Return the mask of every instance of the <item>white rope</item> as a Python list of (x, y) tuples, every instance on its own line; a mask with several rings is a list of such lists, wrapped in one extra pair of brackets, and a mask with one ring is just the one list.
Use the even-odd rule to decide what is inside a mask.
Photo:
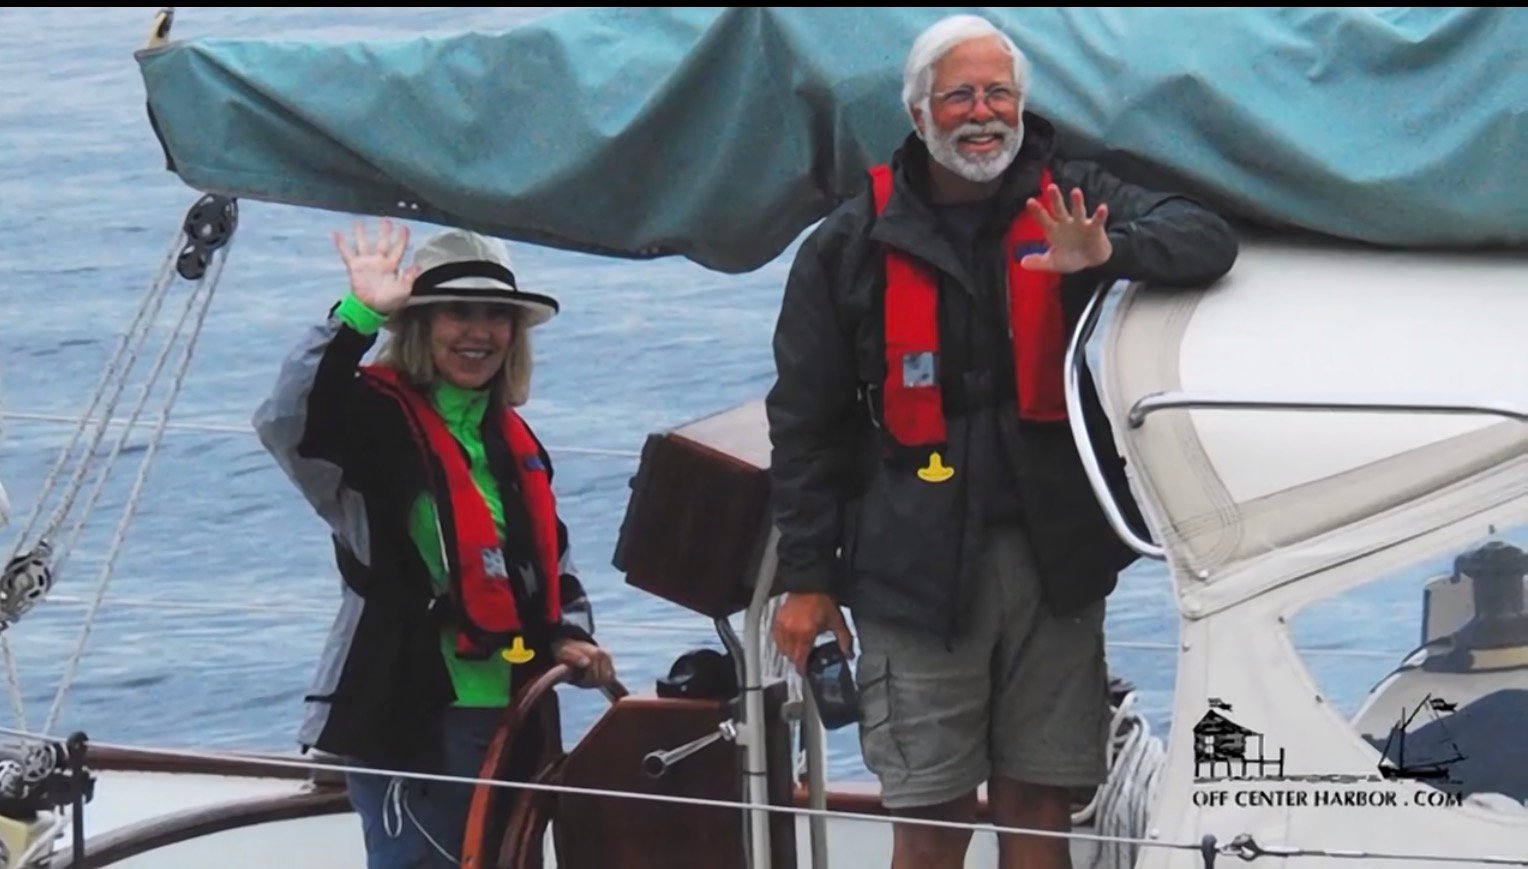
[[(1203, 849), (1201, 843), (1174, 842), (1157, 839), (1067, 831), (1059, 831), (848, 812), (634, 792), (543, 783), (484, 779), (270, 757), (256, 757), (207, 751), (167, 749), (91, 741), (91, 746), (117, 751), (188, 760), (375, 776), (383, 775), (416, 780), (494, 787), (728, 809), (746, 810), (884, 824), (907, 824), (973, 832), (1021, 835), (1199, 852)], [(1528, 866), (1528, 857), (1423, 855), (1328, 849), (1298, 849), (1276, 846), (1258, 846), (1268, 856), (1459, 863), (1472, 863), (1508, 866)], [(61, 738), (0, 727), (0, 732), (29, 739), (62, 742)], [(1221, 854), (1234, 854), (1238, 840), (1217, 845)]]
[(394, 777), (389, 779), (382, 798), (381, 818), (384, 834), (390, 839), (395, 839), (402, 835), (402, 787), (405, 779)]
[[(255, 433), (252, 426), (227, 423), (181, 423), (167, 423), (166, 430), (171, 431), (178, 431), (251, 435)], [(25, 412), (0, 412), (0, 416), (22, 421), (57, 423), (77, 423), (79, 418), (66, 415)], [(126, 423), (119, 418), (108, 419), (108, 425), (122, 425)]]
[[(911, 824), (977, 832), (1023, 835), (1110, 843), (1119, 839), (1085, 832), (1048, 830), (859, 813), (658, 794), (648, 794), (608, 789), (579, 787), (539, 782), (485, 779), (291, 759), (230, 754), (208, 751), (158, 748), (91, 741), (88, 746), (116, 751), (135, 752), (143, 755), (188, 760), (295, 769), (306, 771), (392, 777), (424, 781), (520, 789), (553, 793), (643, 801), (726, 809), (753, 810), (773, 813), (823, 817), (884, 824)], [(1198, 851), (1201, 845), (1142, 839), (1133, 843), (1142, 846)], [(62, 742), (61, 738), (0, 727), (0, 733), (31, 739)]]
[(202, 279), (190, 295), (191, 299), (159, 359), (129, 423), (124, 429), (118, 448), (124, 443), (152, 387), (196, 300), (200, 295), (201, 307), (185, 340), (184, 349), (154, 431), (125, 504), (108, 553), (97, 580), (95, 593), (82, 624), (76, 647), (68, 662), (43, 727), (44, 732), (52, 729), (83, 657), (93, 625), (105, 595), (116, 561), (136, 512), (151, 467), (163, 438), (164, 428), (184, 382), (228, 255), (229, 248), (226, 244), (214, 253), (216, 264)]
[[(211, 612), (234, 614), (271, 615), (333, 616), (335, 610), (325, 607), (255, 603), (228, 603), (212, 601), (185, 601), (111, 596), (108, 601), (112, 607), (143, 608), (172, 611)], [(609, 630), (641, 632), (661, 632), (689, 635), (711, 633), (712, 629), (706, 625), (600, 619), (599, 626), (601, 634)], [(61, 595), (49, 596), (49, 603), (68, 605), (89, 605), (90, 598)]]
[[(1303, 656), (1316, 657), (1349, 657), (1381, 659), (1391, 661), (1411, 655), (1414, 650), (1343, 649), (1310, 647), (1297, 647), (1297, 651)], [(1176, 644), (1144, 641), (1109, 641), (1108, 645), (1113, 648), (1176, 653), (1180, 650)]]
[[(1149, 722), (1135, 712), (1136, 694), (1132, 691), (1123, 698), (1111, 721), (1107, 760), (1108, 775), (1087, 806), (1073, 815), (1073, 824), (1093, 823), (1100, 833), (1123, 838), (1140, 838), (1148, 829), (1150, 807), (1154, 804), (1159, 776), (1165, 764), (1165, 750), (1160, 740), (1151, 736)], [(1116, 843), (1100, 848), (1095, 855), (1094, 866), (1135, 866), (1138, 849), (1131, 845)]]
[[(173, 611), (202, 612), (213, 612), (233, 614), (247, 614), (332, 616), (334, 610), (321, 607), (254, 603), (235, 604), (231, 603), (167, 600), (148, 598), (134, 598), (113, 596), (109, 600), (111, 607), (144, 608)], [(88, 598), (59, 595), (49, 597), (50, 603), (68, 605), (85, 605), (90, 602)]]
[[(0, 352), (0, 455), (3, 455), (4, 413), (4, 354)], [(3, 484), (3, 474), (0, 474), (0, 528), (4, 528), (9, 523), (10, 513), (10, 507), (8, 495)]]
[(9, 632), (0, 632), (0, 648), (3, 652), (7, 683), (8, 693), (15, 719), (19, 726), (23, 728), (27, 728), (24, 700), (21, 689), (20, 675), (16, 665), (16, 659), (9, 644)]
[[(102, 415), (104, 420), (111, 418), (115, 403), (126, 383), (126, 377), (137, 358), (137, 346), (143, 343), (169, 289), (171, 270), (181, 237), (177, 235), (154, 283), (141, 301), (134, 318), (122, 335), (112, 355), (104, 365), (89, 405), (83, 415), (79, 417), (71, 439), (46, 477), (25, 526), (12, 553), (12, 558), (23, 549), (26, 537), (33, 532), (45, 502), (87, 425), (94, 421), (93, 415), (103, 396), (111, 389), (112, 377), (118, 376), (113, 397)], [(86, 449), (70, 483), (77, 490), (89, 465), (90, 458), (104, 433), (105, 425), (103, 421), (97, 429), (91, 446)], [(67, 511), (67, 500), (57, 507), (48, 524), (54, 527)], [(120, 363), (125, 355), (128, 360), (125, 366)], [(43, 537), (52, 532), (45, 530)]]
[[(199, 283), (187, 297), (186, 304), (173, 330), (162, 346), (148, 375), (140, 390), (137, 402), (107, 457), (100, 465), (94, 485), (65, 543), (54, 550), (52, 569), (55, 584), (63, 574), (64, 568), (83, 533), (84, 526), (91, 517), (107, 482), (121, 455), (162, 373), (171, 353), (202, 293), (203, 284)], [(178, 375), (182, 379), (189, 359), (183, 359)], [(151, 452), (158, 448), (157, 440), (148, 444)], [(168, 403), (173, 404), (173, 395)]]
[[(401, 785), (398, 789), (400, 794), (399, 801), (403, 811), (426, 841), (451, 864), (456, 864), (460, 862), (457, 857), (440, 845), (413, 813), (412, 808), (409, 804), (407, 791)], [(392, 781), (401, 783), (401, 779), (395, 779)]]
[[(48, 473), (21, 532), (17, 537), (7, 561), (21, 554), (41, 515), (45, 504), (97, 407), (111, 386), (113, 376), (117, 375), (116, 387), (102, 416), (109, 419), (126, 383), (126, 377), (137, 357), (137, 346), (143, 343), (168, 291), (171, 269), (181, 240), (177, 235), (168, 252), (154, 283), (140, 302), (134, 318), (122, 335), (112, 355), (104, 366), (88, 407), (79, 419), (69, 442)], [(89, 446), (82, 452), (78, 466), (40, 538), (50, 536), (54, 528), (63, 521), (80, 487), (106, 427), (104, 423), (98, 426)], [(25, 729), (27, 720), (14, 651), (5, 625), (0, 625), (0, 654), (4, 660), (9, 697), (16, 722)], [(126, 365), (121, 364), (125, 354), (129, 357)]]
[[(217, 601), (174, 600), (111, 595), (107, 600), (111, 607), (140, 608), (174, 611), (259, 615), (289, 615), (333, 617), (334, 608), (260, 602), (233, 603)], [(635, 620), (602, 619), (598, 622), (600, 630), (672, 633), (682, 635), (714, 635), (714, 627), (709, 624), (658, 622)], [(796, 698), (800, 698), (801, 683), (799, 675), (783, 656), (779, 656), (770, 644), (771, 656), (766, 658), (766, 676), (772, 675), (787, 680)], [(1339, 655), (1373, 657), (1392, 660), (1410, 653), (1406, 651), (1343, 650), (1319, 648), (1296, 648), (1299, 653), (1313, 657)], [(1142, 649), (1156, 651), (1175, 651), (1177, 647), (1169, 644), (1106, 640), (1106, 647), (1115, 648)], [(53, 604), (70, 605), (87, 605), (91, 600), (87, 598), (67, 595), (50, 595), (48, 601)]]
[[(253, 426), (228, 423), (183, 423), (167, 423), (166, 430), (173, 431), (249, 435), (255, 435)], [(547, 450), (553, 454), (581, 455), (626, 458), (640, 458), (641, 452), (632, 450), (588, 447), (555, 447), (549, 446)], [(0, 420), (6, 417), (23, 421), (58, 423), (78, 423), (78, 418), (66, 415), (23, 412), (0, 412)], [(108, 420), (109, 425), (123, 425), (122, 420), (115, 418)]]
[[(1528, 858), (1491, 855), (1481, 856), (1461, 856), (1374, 852), (1358, 850), (1316, 849), (1299, 849), (1270, 845), (1264, 846), (1260, 845), (1243, 859), (1250, 861), (1260, 856), (1275, 858), (1323, 857), (1333, 859), (1346, 859), (1366, 861), (1391, 861), (1479, 864), (1506, 866), (1528, 866)], [(1221, 846), (1222, 853), (1239, 857), (1234, 842)]]
[[(848, 812), (634, 792), (533, 782), (485, 779), (262, 756), (255, 756), (186, 749), (169, 749), (91, 741), (89, 746), (115, 751), (186, 760), (303, 770), (312, 772), (343, 773), (493, 787), (727, 809), (733, 809), (886, 824), (906, 824), (975, 832), (1022, 835), (1200, 852), (1203, 844), (1115, 835), (1036, 829)], [(1298, 849), (1272, 845), (1258, 847), (1267, 856), (1290, 857), (1318, 856), (1339, 859), (1386, 860), (1452, 863), (1474, 863), (1508, 866), (1528, 866), (1528, 857), (1420, 855), (1329, 849)], [(0, 733), (33, 740), (65, 744), (64, 738), (0, 727)], [(1247, 847), (1236, 839), (1216, 846), (1221, 854), (1234, 854)]]

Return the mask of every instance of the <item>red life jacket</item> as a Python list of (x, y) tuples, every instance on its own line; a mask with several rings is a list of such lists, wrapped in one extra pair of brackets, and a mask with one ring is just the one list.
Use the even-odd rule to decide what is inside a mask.
[[(380, 390), (400, 404), (416, 444), (430, 460), (426, 460), (443, 538), (442, 547), (450, 578), (450, 596), (458, 622), (457, 653), (464, 657), (482, 657), (505, 645), (527, 627), (520, 619), (520, 603), (529, 597), (522, 578), (507, 567), (502, 544), (486, 501), (473, 480), (465, 453), (437, 411), (423, 395), (405, 384), (396, 370), (381, 366), (363, 366), (361, 370)], [(526, 511), (530, 519), (534, 554), (545, 584), (545, 618), (550, 625), (560, 621), (560, 568), (556, 509), (548, 472), (535, 439), (522, 419), (512, 410), (504, 408), (501, 429), (516, 468)]]
[[(886, 287), (884, 325), (886, 372), (882, 397), (884, 426), (898, 442), (909, 447), (942, 444), (947, 437), (939, 377), (938, 280), (933, 268), (903, 251), (887, 246), (885, 250)], [(1060, 294), (1061, 274), (1022, 268), (1019, 263), (1025, 254), (1043, 252), (1048, 245), (1042, 227), (1025, 209), (1016, 216), (1006, 233), (1009, 332), (1013, 347), (1018, 415), (1025, 420), (1055, 422), (1066, 420), (1063, 373), (1066, 338), (1065, 318)], [(892, 169), (883, 163), (870, 169), (876, 214), (883, 212), (893, 187)], [(1042, 192), (1053, 182), (1049, 169), (1043, 170), (1040, 181)]]

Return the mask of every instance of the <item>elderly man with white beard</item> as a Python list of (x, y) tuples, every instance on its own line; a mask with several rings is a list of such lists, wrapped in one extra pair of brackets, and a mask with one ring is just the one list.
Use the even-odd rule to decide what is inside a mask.
[[(846, 656), (854, 657), (853, 641), (840, 607), (850, 608), (862, 647), (856, 665), (862, 757), (880, 781), (882, 802), (897, 816), (965, 821), (977, 818), (979, 785), (986, 784), (991, 822), (1022, 829), (1069, 831), (1071, 799), (1104, 781), (1109, 707), (1103, 632), (1105, 600), (1134, 554), (1116, 538), (1091, 492), (1070, 430), (1061, 374), (1066, 341), (1092, 291), (1119, 278), (1143, 279), (1155, 286), (1209, 284), (1231, 269), (1239, 245), (1228, 223), (1187, 197), (1128, 185), (1094, 164), (1058, 156), (1051, 124), (1024, 109), (1031, 85), (1027, 60), (1011, 40), (983, 18), (962, 15), (941, 20), (918, 37), (905, 64), (903, 98), (914, 130), (887, 164), (871, 168), (866, 191), (838, 207), (803, 241), (790, 272), (773, 340), (778, 377), (767, 398), (774, 519), (779, 532), (776, 590), (787, 593), (772, 630), (778, 647), (801, 669), (818, 636), (830, 631)], [(893, 867), (962, 867), (969, 832), (901, 822), (895, 828)], [(1069, 867), (1067, 839), (1014, 834), (1000, 837), (1002, 867)], [(1091, 385), (1085, 384), (1083, 407), (1107, 478), (1123, 493), (1124, 473)]]

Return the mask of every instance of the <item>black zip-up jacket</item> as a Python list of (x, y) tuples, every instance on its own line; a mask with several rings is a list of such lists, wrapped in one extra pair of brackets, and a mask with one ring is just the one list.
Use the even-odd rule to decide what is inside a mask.
[[(948, 390), (946, 463), (957, 472), (947, 483), (924, 483), (878, 428), (876, 396), (885, 374), (883, 315), (885, 246), (898, 248), (929, 264), (939, 276), (940, 382), (1012, 383), (1012, 353), (1005, 310), (994, 310), (1008, 273), (1002, 231), (1038, 190), (1042, 167), (1048, 166), (1068, 203), (1072, 188), (1081, 188), (1089, 212), (1107, 203), (1112, 257), (1100, 267), (1064, 277), (1061, 286), (1069, 331), (1099, 284), (1124, 277), (1171, 285), (1206, 285), (1229, 271), (1239, 250), (1235, 233), (1225, 221), (1190, 199), (1126, 184), (1091, 162), (1061, 160), (1055, 155), (1053, 127), (1041, 118), (1026, 112), (1024, 146), (1005, 174), (977, 236), (975, 256), (959, 254), (944, 234), (930, 195), (927, 149), (912, 135), (893, 157), (894, 192), (878, 218), (868, 189), (839, 206), (803, 241), (790, 272), (773, 342), (778, 377), (766, 400), (772, 447), (771, 472), (774, 519), (780, 532), (775, 590), (829, 592), (861, 617), (880, 618), (952, 636), (959, 630), (967, 574), (975, 567), (992, 505), (1008, 497), (1015, 502), (1039, 565), (1047, 603), (1057, 613), (1071, 613), (1107, 595), (1134, 554), (1114, 535), (1088, 484), (1068, 425), (1019, 422), (1011, 390), (993, 401), (952, 408)], [(1090, 384), (1084, 377), (1086, 416), (1105, 472), (1118, 492), (1126, 493), (1123, 467)]]

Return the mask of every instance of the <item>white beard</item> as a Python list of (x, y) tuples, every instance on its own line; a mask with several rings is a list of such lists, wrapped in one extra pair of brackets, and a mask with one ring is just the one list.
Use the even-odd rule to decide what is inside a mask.
[[(923, 137), (931, 157), (938, 163), (961, 177), (976, 183), (984, 183), (999, 177), (1011, 164), (1019, 152), (1023, 137), (1022, 117), (1016, 126), (1009, 126), (996, 118), (984, 124), (966, 123), (946, 135), (926, 120)], [(998, 150), (988, 153), (969, 156), (958, 151), (957, 143), (961, 137), (972, 135), (996, 135), (1001, 138)]]

